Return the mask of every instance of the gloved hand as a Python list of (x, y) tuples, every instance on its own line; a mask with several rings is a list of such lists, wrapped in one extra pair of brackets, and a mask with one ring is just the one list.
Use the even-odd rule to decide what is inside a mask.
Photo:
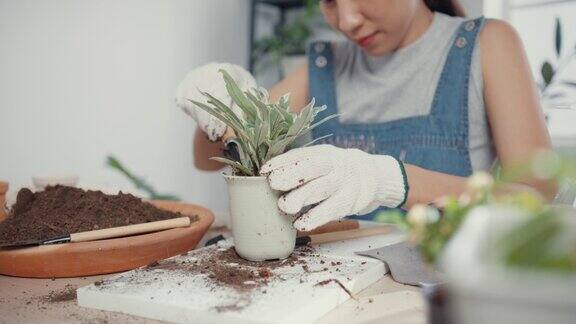
[(227, 71), (242, 90), (247, 91), (257, 87), (257, 84), (254, 78), (248, 71), (237, 65), (226, 63), (210, 63), (194, 69), (187, 74), (185, 78), (179, 85), (177, 89), (176, 100), (177, 105), (187, 114), (193, 118), (204, 133), (206, 133), (211, 141), (216, 141), (220, 139), (226, 131), (227, 126), (222, 122), (196, 106), (190, 100), (206, 103), (206, 97), (201, 94), (200, 91), (208, 92), (226, 105), (232, 105), (233, 110), (239, 118), (242, 118), (241, 110), (232, 100), (227, 91), (223, 77), (219, 70), (223, 69)]
[(261, 174), (267, 175), (271, 188), (281, 191), (288, 192), (280, 198), (278, 204), (280, 209), (288, 214), (297, 214), (306, 206), (320, 203), (308, 211), (294, 222), (295, 228), (302, 231), (309, 231), (330, 221), (351, 215), (361, 215), (370, 213), (380, 206), (395, 208), (404, 204), (409, 190), (403, 165), (393, 157), (385, 155), (372, 155), (357, 149), (344, 149), (329, 145), (319, 145), (295, 149), (272, 159), (261, 168)]

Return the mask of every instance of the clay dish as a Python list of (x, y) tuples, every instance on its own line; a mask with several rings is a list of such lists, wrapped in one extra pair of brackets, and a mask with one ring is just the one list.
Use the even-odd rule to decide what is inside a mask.
[(0, 274), (20, 277), (49, 278), (77, 277), (112, 273), (124, 271), (147, 265), (156, 261), (184, 253), (195, 248), (214, 220), (214, 216), (210, 210), (197, 205), (164, 201), (150, 201), (157, 207), (191, 216), (198, 215), (199, 219), (189, 227), (173, 229), (147, 234), (128, 237), (88, 242), (6, 249), (0, 248)]

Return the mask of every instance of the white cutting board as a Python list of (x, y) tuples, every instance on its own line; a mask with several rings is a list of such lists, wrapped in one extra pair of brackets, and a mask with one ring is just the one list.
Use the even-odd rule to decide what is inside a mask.
[[(153, 270), (141, 268), (118, 275), (97, 286), (91, 285), (78, 289), (77, 293), (79, 306), (125, 313), (164, 321), (194, 323), (311, 323), (351, 297), (335, 282), (320, 286), (314, 286), (319, 282), (329, 279), (337, 279), (353, 293), (357, 293), (383, 277), (387, 270), (382, 262), (372, 259), (353, 255), (353, 252), (375, 248), (399, 242), (404, 238), (401, 233), (394, 233), (389, 235), (328, 244), (317, 247), (313, 255), (299, 257), (306, 260), (310, 272), (305, 272), (301, 266), (289, 267), (281, 267), (273, 270), (275, 277), (267, 285), (243, 293), (229, 287), (217, 286), (205, 275), (184, 273), (158, 269)], [(192, 251), (186, 256), (179, 256), (172, 258), (178, 262), (197, 259), (204, 249)], [(218, 311), (218, 306), (241, 305), (242, 309)], [(339, 262), (338, 271), (329, 266), (329, 271), (323, 270), (332, 262)], [(219, 246), (224, 249), (231, 242), (223, 242)]]

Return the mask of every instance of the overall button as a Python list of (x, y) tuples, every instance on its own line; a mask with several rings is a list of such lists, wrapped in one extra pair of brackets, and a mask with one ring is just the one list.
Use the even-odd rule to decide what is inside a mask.
[(470, 21), (465, 24), (465, 30), (469, 32), (475, 29), (476, 25), (477, 24), (473, 21)]
[(322, 68), (326, 66), (328, 62), (325, 56), (319, 56), (315, 59), (315, 63), (317, 67)]
[(455, 45), (459, 48), (464, 48), (468, 43), (467, 39), (464, 37), (459, 37), (456, 41)]
[(314, 46), (315, 51), (318, 53), (322, 52), (323, 50), (324, 52), (325, 47), (325, 43), (316, 43)]

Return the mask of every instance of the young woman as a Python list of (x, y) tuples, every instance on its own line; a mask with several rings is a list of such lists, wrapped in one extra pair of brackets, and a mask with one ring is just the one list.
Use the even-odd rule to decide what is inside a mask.
[[(286, 193), (279, 201), (279, 208), (292, 215), (309, 206), (314, 206), (294, 223), (298, 229), (309, 230), (328, 221), (351, 215), (366, 215), (379, 208), (408, 208), (417, 203), (429, 203), (444, 195), (458, 195), (463, 192), (466, 177), (479, 170), (489, 170), (497, 159), (504, 169), (528, 159), (540, 150), (552, 150), (540, 106), (537, 92), (520, 39), (512, 27), (503, 21), (465, 18), (462, 8), (457, 0), (320, 0), (319, 6), (328, 24), (346, 37), (346, 41), (330, 43), (318, 42), (311, 45), (308, 63), (281, 82), (269, 92), (274, 99), (287, 92), (291, 93), (291, 107), (297, 112), (313, 97), (318, 105), (329, 107), (318, 118), (336, 113), (341, 116), (324, 124), (312, 133), (315, 138), (332, 135), (322, 140), (323, 144), (293, 150), (272, 160), (262, 168), (262, 173), (268, 176), (271, 186)], [(207, 170), (218, 170), (221, 165), (208, 161), (207, 157), (220, 154), (221, 144), (210, 143), (202, 133), (195, 135), (195, 159), (197, 167)], [(537, 190), (549, 199), (555, 194), (554, 184), (528, 179), (522, 184)], [(196, 118), (202, 130), (209, 130), (206, 119)]]

